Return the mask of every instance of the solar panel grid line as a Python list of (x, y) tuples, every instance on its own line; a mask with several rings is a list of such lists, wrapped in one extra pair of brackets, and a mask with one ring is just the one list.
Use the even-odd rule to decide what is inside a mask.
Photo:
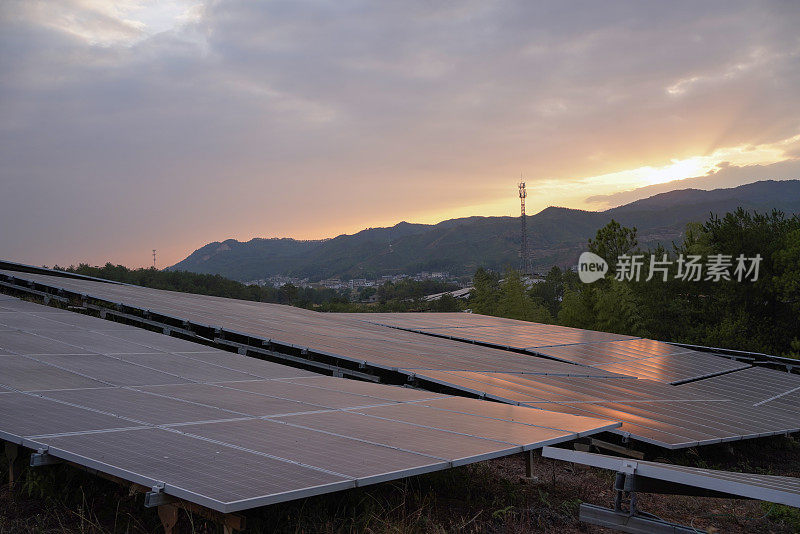
[[(250, 422), (242, 423), (225, 423), (218, 425), (201, 425), (190, 430), (210, 438), (222, 436), (258, 449), (267, 445), (282, 454), (286, 454), (299, 461), (314, 464), (327, 460), (332, 455), (336, 457), (336, 470), (354, 478), (357, 487), (389, 479), (396, 478), (400, 475), (409, 476), (408, 467), (412, 469), (411, 473), (417, 474), (449, 467), (449, 462), (409, 452), (400, 451), (318, 432), (311, 430), (302, 430), (292, 426), (292, 433), (273, 431), (273, 427), (281, 426), (280, 423), (268, 421)], [(348, 457), (335, 454), (343, 446), (353, 452), (352, 456)], [(303, 441), (305, 447), (297, 447), (296, 443), (298, 439)], [(376, 468), (387, 469), (385, 473), (380, 471), (376, 474)]]
[[(421, 398), (417, 399), (409, 400), (406, 402), (419, 402), (437, 399), (440, 398), (450, 398), (451, 396), (442, 395), (420, 390), (415, 390), (411, 388), (399, 388), (404, 390), (419, 391)], [(287, 381), (307, 387), (329, 391), (333, 391), (332, 388), (317, 384), (307, 384), (296, 379), (287, 379)], [(360, 393), (352, 391), (352, 387), (347, 393), (375, 399), (381, 399), (381, 397), (364, 393)], [(318, 377), (322, 379), (326, 377)]]
[[(648, 410), (646, 405), (642, 404), (635, 406), (620, 403), (620, 405), (609, 405), (609, 407), (616, 408), (622, 407), (630, 413), (643, 415), (658, 421), (668, 422), (689, 429), (713, 434), (734, 440), (781, 434), (797, 431), (799, 423), (796, 418), (784, 418), (771, 413), (747, 411), (747, 407), (733, 403), (719, 403), (711, 407), (704, 404), (695, 404), (689, 409), (689, 403), (669, 404), (669, 412), (664, 412), (664, 407), (659, 407), (659, 411)], [(741, 416), (742, 413), (749, 413), (749, 416)], [(715, 419), (714, 414), (723, 416)], [(738, 423), (735, 425), (727, 424), (729, 422)], [(679, 415), (678, 420), (673, 415)]]
[[(257, 415), (256, 415), (220, 407), (214, 405), (197, 402), (175, 396), (161, 394), (148, 390), (131, 388), (142, 393), (170, 399), (175, 401), (184, 402), (199, 406), (213, 408), (240, 416), (255, 417), (262, 417)], [(309, 403), (305, 403), (311, 406), (315, 406), (320, 409), (312, 411), (326, 411), (326, 407)], [(272, 398), (283, 400), (290, 400), (288, 399), (283, 399), (279, 397), (274, 397)], [(306, 413), (304, 412), (291, 412), (294, 413)]]
[(635, 348), (621, 347), (620, 345), (627, 342), (614, 341), (604, 344), (603, 348), (598, 348), (596, 343), (561, 345), (557, 347), (537, 347), (535, 351), (553, 357), (565, 359), (569, 361), (582, 360), (580, 361), (613, 364), (621, 364), (649, 359), (666, 355), (690, 353), (692, 351), (676, 351), (663, 354), (655, 354)]
[[(538, 448), (539, 444), (559, 443), (577, 437), (576, 433), (567, 431), (546, 429), (542, 427), (536, 427), (541, 431), (546, 431), (551, 439), (541, 440), (536, 444), (522, 444), (517, 442), (520, 440), (502, 439), (499, 437), (490, 437), (487, 435), (481, 435), (476, 433), (462, 432), (441, 426), (433, 426), (394, 417), (387, 417), (359, 411), (355, 413), (372, 418), (392, 422), (401, 422), (419, 428), (448, 432), (456, 435), (487, 440), (503, 445), (509, 446), (508, 451), (518, 451), (520, 452)], [(463, 420), (452, 426), (464, 425)], [(482, 423), (485, 425), (492, 421), (486, 421)], [(465, 414), (469, 418), (473, 414)]]
[(322, 433), (337, 437), (350, 439), (364, 443), (388, 448), (394, 450), (426, 456), (436, 460), (451, 462), (446, 458), (432, 455), (406, 448), (400, 447), (386, 443), (354, 437), (346, 434), (323, 430), (313, 427), (300, 424), (286, 420), (281, 418), (268, 419), (273, 422), (280, 423), (288, 426)]
[(577, 406), (573, 403), (560, 402), (555, 404), (577, 408), (591, 414), (606, 413), (610, 414), (623, 412), (628, 415), (625, 418), (625, 423), (635, 424), (644, 428), (649, 428), (655, 430), (664, 431), (662, 427), (670, 427), (669, 433), (673, 433), (677, 436), (688, 436), (693, 435), (708, 439), (714, 440), (719, 439), (715, 435), (709, 432), (711, 429), (685, 422), (662, 417), (658, 415), (621, 410), (622, 406), (614, 403), (610, 403), (602, 405), (592, 404), (581, 404)]
[[(138, 483), (145, 486), (152, 486), (156, 484), (164, 484), (164, 491), (168, 494), (223, 513), (228, 513), (289, 500), (313, 496), (332, 491), (338, 491), (355, 487), (355, 481), (348, 479), (331, 481), (297, 490), (286, 491), (278, 493), (271, 493), (263, 497), (238, 499), (231, 501), (225, 501), (209, 497), (198, 491), (193, 491), (175, 483), (166, 483), (158, 477), (149, 477), (141, 474), (129, 468), (122, 468), (115, 465), (102, 462), (90, 457), (50, 444), (48, 450), (50, 454), (59, 458), (70, 461)], [(217, 470), (214, 477), (217, 485), (224, 487), (237, 486), (242, 487), (236, 480), (224, 478), (226, 472)], [(243, 469), (236, 472), (236, 477), (248, 481), (248, 470)], [(208, 464), (198, 464), (197, 469), (209, 468)], [(31, 441), (28, 448), (36, 448), (36, 443)], [(257, 483), (261, 481), (249, 475), (250, 479)], [(259, 470), (250, 470), (251, 473)]]
[[(424, 374), (411, 373), (414, 377), (429, 382), (457, 389), (461, 391), (475, 395), (481, 398), (491, 399), (515, 405), (521, 404), (520, 401), (515, 400), (508, 396), (507, 391), (500, 388), (496, 388), (481, 386), (478, 390), (453, 380), (453, 377), (448, 377), (446, 371), (438, 371), (434, 370)], [(498, 391), (506, 394), (506, 396), (497, 394)], [(530, 397), (531, 402), (539, 400), (531, 397)]]
[(771, 402), (796, 392), (800, 390), (800, 386), (795, 387), (789, 390), (778, 394), (759, 402), (755, 403), (754, 406), (760, 406)]
[(66, 437), (106, 433), (113, 432), (122, 432), (134, 430), (142, 430), (154, 428), (152, 425), (139, 425), (137, 426), (123, 427), (103, 429), (67, 432), (44, 434), (36, 434), (24, 436), (24, 439), (33, 441), (53, 438)]
[[(19, 361), (14, 354), (0, 355), (0, 361), (3, 365), (5, 373), (0, 378), (0, 382), (20, 390), (34, 390), (38, 387), (45, 389), (86, 388), (108, 386), (105, 383), (70, 372), (58, 369), (49, 365), (37, 361), (33, 358), (23, 358)], [(31, 370), (37, 371), (36, 376), (31, 376)], [(25, 387), (26, 383), (30, 387)]]
[[(41, 338), (59, 342), (79, 349), (83, 352), (76, 352), (75, 355), (96, 355), (115, 359), (121, 361), (126, 361), (114, 354), (102, 353), (94, 351), (78, 345), (68, 343), (33, 332), (29, 332), (21, 329), (17, 329), (21, 332), (24, 332), (30, 335)], [(135, 363), (136, 362), (125, 362), (133, 365), (145, 368), (149, 370), (167, 374), (183, 379), (187, 379), (186, 378), (176, 374), (166, 372), (147, 366)], [(89, 376), (67, 368), (50, 363), (54, 367), (83, 376)], [(35, 359), (35, 354), (28, 355), (15, 352), (15, 354)], [(99, 380), (113, 386), (113, 383), (103, 381), (102, 379), (94, 378), (95, 380)], [(43, 361), (36, 359), (42, 363), (49, 363)]]
[[(136, 428), (166, 428), (166, 425), (153, 424), (143, 420), (139, 420), (131, 417), (125, 416), (106, 410), (102, 410), (77, 403), (70, 402), (42, 394), (29, 392), (15, 391), (15, 392), (66, 406), (72, 407), (102, 415), (117, 418), (124, 421), (135, 423), (137, 427), (115, 427), (114, 430), (124, 430)], [(81, 434), (93, 432), (81, 431), (52, 434), (47, 435), (48, 437)], [(33, 435), (27, 435), (23, 437), (30, 438)], [(40, 433), (39, 437), (45, 436)], [(236, 414), (239, 415), (248, 415), (246, 414)], [(0, 387), (6, 387), (1, 384)]]
[[(520, 447), (520, 451), (527, 450), (526, 446), (516, 443), (499, 439), (490, 438), (466, 432), (460, 432), (452, 430), (402, 420), (389, 417), (383, 417), (365, 412), (361, 410), (341, 410), (345, 412), (355, 413), (363, 416), (381, 420), (405, 424), (415, 427), (441, 431), (463, 436), (478, 438), (519, 447)], [(571, 436), (576, 436), (573, 432)]]
[[(555, 373), (543, 371), (528, 371), (506, 370), (502, 371), (503, 374), (511, 375), (530, 376), (574, 377), (601, 378), (619, 379), (620, 378), (629, 379), (636, 378), (615, 373), (607, 372), (589, 367), (583, 367), (588, 370), (585, 372), (559, 373)], [(500, 372), (495, 369), (478, 368), (480, 369), (450, 368), (415, 367), (412, 369), (397, 369), (401, 372), (414, 371), (435, 371), (458, 372), (489, 373), (495, 373)]]
[[(536, 396), (548, 400), (554, 395), (562, 396), (567, 395), (576, 400), (581, 398), (585, 399), (600, 400), (597, 394), (597, 387), (588, 387), (578, 378), (573, 378), (561, 380), (557, 377), (517, 377), (503, 373), (486, 374), (486, 378), (493, 378), (523, 388), (537, 390)], [(605, 384), (600, 378), (591, 380), (599, 384)], [(465, 375), (480, 380), (479, 376), (475, 374)], [(609, 385), (607, 389), (620, 390), (616, 386)], [(635, 379), (629, 379), (625, 382), (634, 382)]]
[[(51, 367), (85, 378), (102, 383), (107, 386), (115, 386), (115, 384), (99, 379), (94, 378), (89, 375), (61, 367), (38, 359), (34, 356), (21, 354), (13, 354), (13, 355)], [(12, 386), (0, 382), (0, 387), (9, 389), (13, 391), (24, 391), (22, 390), (18, 390)], [(9, 349), (3, 349), (12, 353)], [(75, 354), (75, 356), (79, 356), (82, 354)], [(27, 390), (31, 392), (35, 390)]]
[[(69, 372), (74, 372), (77, 374), (79, 374), (88, 378), (91, 378), (91, 376), (80, 373), (61, 367), (58, 366), (54, 364), (48, 364), (51, 365), (54, 367), (60, 368)], [(249, 415), (242, 413), (233, 411), (220, 408), (216, 407), (224, 411), (230, 411), (231, 413), (235, 413), (238, 415)], [(183, 399), (179, 399), (175, 397), (166, 396), (168, 398), (170, 398), (174, 400), (178, 400), (186, 402), (190, 402), (191, 401), (186, 401)], [(146, 391), (142, 391), (144, 393), (149, 393), (155, 395), (163, 396), (165, 395), (159, 395), (158, 393)], [(41, 361), (33, 357), (23, 356), (25, 355), (20, 355), (37, 361)], [(213, 406), (197, 403), (192, 403), (195, 404), (201, 405), (209, 407), (215, 407)], [(115, 385), (115, 384), (107, 382), (103, 382), (111, 386)], [(40, 362), (43, 363), (47, 364), (49, 363), (47, 362)], [(105, 356), (104, 354), (100, 354), (100, 356)], [(221, 385), (218, 387), (227, 387), (225, 386), (221, 386)], [(148, 368), (150, 367), (144, 366), (142, 366)], [(321, 406), (319, 407), (323, 408), (325, 407)], [(137, 391), (141, 391), (142, 390), (135, 390)], [(280, 397), (274, 397), (277, 398), (282, 398)], [(236, 388), (232, 388), (230, 389), (234, 389)], [(179, 377), (182, 378), (184, 377)]]
[[(743, 426), (724, 423), (720, 420), (709, 421), (707, 411), (699, 413), (697, 404), (685, 408), (679, 404), (669, 404), (669, 413), (665, 414), (662, 409), (657, 411), (644, 404), (633, 405), (621, 403), (609, 403), (608, 406), (616, 408), (624, 406), (627, 411), (643, 415), (657, 421), (669, 422), (677, 426), (706, 433), (715, 436), (725, 437), (729, 436), (741, 439), (745, 436), (756, 437), (761, 433), (756, 429), (748, 433), (743, 433)], [(740, 424), (750, 422), (739, 420)], [(716, 407), (716, 410), (720, 410), (724, 407)], [(754, 429), (754, 424), (749, 426)]]
[[(577, 432), (573, 429), (567, 429), (552, 425), (547, 425), (530, 423), (499, 417), (491, 417), (481, 414), (471, 413), (463, 410), (447, 409), (436, 406), (435, 402), (426, 404), (424, 406), (440, 412), (450, 413), (470, 416), (476, 418), (507, 423), (512, 422), (518, 424), (554, 431), (572, 434), (579, 438), (583, 433)], [(622, 423), (612, 422), (605, 426), (604, 429), (610, 429), (619, 427)], [(394, 406), (385, 406), (390, 409), (395, 408)], [(444, 399), (436, 399), (439, 401)], [(454, 396), (452, 399), (455, 400)]]
[(621, 413), (617, 410), (596, 405), (577, 405), (565, 403), (549, 403), (542, 405), (542, 409), (560, 410), (590, 417), (604, 417), (623, 421), (622, 427), (610, 431), (626, 438), (634, 438), (639, 441), (670, 449), (677, 449), (705, 444), (721, 443), (723, 439), (709, 434), (695, 431), (690, 429), (632, 414)]
[[(752, 367), (747, 369), (738, 371), (717, 377), (681, 386), (679, 387), (710, 392), (720, 392), (738, 400), (749, 403), (754, 406), (767, 405), (774, 407), (782, 407), (781, 399), (791, 395), (800, 385), (800, 377), (783, 372), (762, 368)], [(776, 389), (779, 393), (775, 394)]]
[[(181, 423), (157, 425), (151, 425), (143, 422), (146, 426), (118, 428), (112, 430), (116, 431), (149, 428), (157, 428), (165, 430), (170, 430), (177, 427), (195, 425), (199, 424), (251, 420), (266, 420), (271, 421), (277, 418), (299, 415), (314, 414), (338, 411), (352, 412), (357, 413), (359, 409), (368, 408), (372, 408), (397, 405), (399, 403), (385, 403), (383, 404), (366, 406), (340, 410), (330, 409), (320, 410), (308, 412), (300, 412), (259, 417), (255, 416), (242, 417), (234, 419), (227, 419), (208, 421), (190, 421)], [(87, 431), (85, 432), (76, 432), (35, 436), (26, 436), (27, 438), (60, 437), (71, 435), (77, 435), (93, 433), (97, 433), (97, 431)], [(65, 403), (79, 408), (90, 409), (84, 406)], [(406, 422), (386, 418), (382, 418), (387, 420), (407, 424)], [(108, 413), (105, 415), (111, 415), (125, 419), (130, 419), (114, 414)], [(426, 426), (424, 427), (447, 432), (448, 431), (431, 427)], [(216, 441), (217, 444), (226, 445), (224, 441)], [(474, 437), (479, 437), (468, 434), (458, 433)], [(423, 401), (410, 401), (410, 403), (419, 402)], [(373, 443), (373, 444), (383, 446), (383, 444)], [(280, 459), (277, 456), (273, 459)], [(413, 425), (415, 426), (425, 426), (423, 425)]]
[(550, 400), (537, 391), (530, 391), (530, 388), (505, 380), (494, 375), (490, 376), (486, 375), (459, 373), (457, 376), (469, 381), (473, 381), (479, 384), (483, 384), (483, 387), (490, 386), (494, 386), (503, 390), (509, 391), (516, 395), (520, 396), (516, 399), (520, 402), (524, 399), (536, 399), (542, 401)]
[[(485, 415), (486, 410), (479, 414), (464, 411), (461, 409), (443, 408), (440, 404), (458, 400), (458, 397), (450, 397), (448, 398), (436, 399), (432, 401), (426, 401), (426, 406), (437, 410), (456, 413), (474, 415), (481, 417), (506, 421), (512, 420), (507, 418), (497, 416), (495, 417)], [(523, 421), (513, 420), (519, 424), (526, 424), (532, 426), (545, 428), (555, 430), (567, 430), (559, 426), (542, 424), (541, 422), (537, 423), (527, 423)], [(621, 426), (620, 422), (612, 422), (602, 428), (608, 430)], [(577, 431), (571, 430), (579, 437), (586, 435), (584, 431)], [(538, 417), (538, 414), (533, 416)]]
[[(494, 373), (482, 375), (477, 373), (457, 373), (449, 372), (450, 380), (442, 380), (447, 385), (464, 387), (464, 379), (481, 385), (478, 390), (471, 386), (472, 391), (486, 394), (492, 391), (498, 394), (498, 386), (507, 393), (499, 395), (519, 403), (560, 401), (597, 403), (602, 402), (630, 402), (637, 397), (637, 386), (645, 386), (645, 381), (634, 379), (618, 380), (633, 391), (627, 391), (612, 382), (605, 382), (601, 379), (594, 379), (595, 384), (589, 383), (582, 386), (577, 379), (550, 377), (536, 377), (520, 379), (501, 373)], [(647, 395), (639, 402), (666, 402), (674, 400), (689, 402), (708, 399), (681, 392), (669, 392), (671, 397), (654, 399), (653, 395)], [(618, 390), (622, 396), (614, 400), (598, 397), (609, 390)], [(656, 387), (663, 392), (669, 386), (662, 386), (658, 383), (653, 383), (650, 387)], [(720, 403), (729, 399), (712, 399)]]
[(183, 432), (177, 428), (162, 428), (165, 430), (178, 433), (182, 435), (217, 445), (252, 454), (296, 465), (308, 469), (348, 479), (356, 479), (350, 476), (317, 466), (295, 461), (290, 459), (260, 451), (236, 445), (226, 441), (213, 439), (189, 432)]
[[(465, 454), (460, 452), (455, 452), (450, 448), (457, 443), (452, 441), (446, 445), (448, 457), (442, 456), (436, 456), (450, 462), (451, 467), (456, 467), (477, 461), (485, 460), (522, 452), (522, 445), (516, 444), (510, 444), (496, 440), (491, 440), (473, 436), (462, 435), (457, 445), (464, 445), (463, 438), (484, 443), (490, 443), (495, 447), (492, 451), (478, 454), (472, 453)], [(413, 441), (417, 441), (417, 437), (420, 432), (432, 432), (438, 437), (430, 441), (417, 442), (412, 449), (371, 440), (365, 441), (381, 444), (402, 450), (414, 451), (420, 454), (432, 454), (422, 452), (426, 447), (431, 448), (442, 447), (435, 442), (442, 433), (439, 429), (431, 429), (419, 425), (414, 433), (406, 433), (401, 436), (397, 435), (393, 436), (392, 440), (404, 437), (411, 437)], [(339, 424), (336, 432), (328, 431), (336, 435), (348, 437), (350, 435), (345, 432), (352, 429), (350, 424)], [(368, 426), (373, 429), (376, 422), (393, 424), (393, 421), (382, 418), (372, 418)], [(293, 422), (295, 424), (307, 429), (322, 430), (318, 422), (312, 425)], [(339, 415), (359, 416), (361, 414), (352, 414), (340, 411)], [(455, 432), (449, 435), (456, 436)]]
[[(713, 405), (713, 410), (717, 413), (723, 414), (725, 418), (709, 421), (705, 405), (698, 405), (676, 404), (671, 406), (671, 414), (658, 415), (662, 417), (668, 417), (674, 414), (679, 416), (688, 423), (696, 420), (700, 424), (710, 428), (732, 428), (731, 423), (735, 423), (739, 426), (733, 428), (749, 428), (753, 429), (768, 428), (773, 425), (781, 425), (792, 424), (788, 419), (777, 417), (769, 412), (748, 410), (748, 406), (745, 406), (733, 402)], [(637, 413), (649, 413), (646, 405), (638, 405), (629, 407)], [(698, 412), (698, 406), (703, 408), (704, 414)], [(779, 428), (786, 428), (784, 425)]]
[[(268, 383), (261, 381), (253, 381), (246, 384), (250, 388), (245, 388), (241, 384), (237, 387), (228, 386), (227, 383), (209, 384), (214, 386), (223, 387), (232, 391), (238, 391), (250, 394), (290, 401), (311, 405), (317, 405), (317, 404), (308, 402), (292, 397), (286, 395), (285, 390), (282, 395), (280, 392), (266, 393), (259, 390), (258, 386), (266, 385)], [(406, 400), (400, 401), (388, 398), (388, 395), (383, 397), (371, 396), (358, 393), (345, 392), (328, 388), (315, 388), (321, 392), (325, 391), (333, 395), (346, 398), (353, 397), (358, 397), (359, 399), (380, 401), (392, 403), (408, 403), (417, 402), (417, 400)], [(300, 397), (304, 397), (302, 389), (314, 387), (306, 384), (294, 384), (297, 390), (301, 393)], [(269, 383), (270, 390), (274, 390), (280, 384)], [(333, 405), (318, 405), (329, 408)], [(437, 394), (430, 394), (437, 396)]]
[[(6, 409), (13, 407), (13, 411), (6, 412), (3, 422), (13, 417), (24, 418), (24, 424), (17, 423), (16, 427), (29, 428), (37, 428), (41, 422), (37, 418), (41, 419), (40, 412), (37, 407), (46, 410), (48, 415), (56, 415), (66, 418), (76, 413), (80, 414), (83, 430), (119, 429), (134, 426), (150, 426), (136, 420), (120, 417), (112, 413), (101, 410), (85, 408), (75, 404), (47, 398), (42, 396), (24, 392), (13, 392), (18, 395), (30, 399), (23, 405), (15, 403), (15, 398), (4, 397), (0, 401)], [(42, 435), (41, 432), (27, 430), (16, 436), (12, 442), (18, 443), (29, 435)]]

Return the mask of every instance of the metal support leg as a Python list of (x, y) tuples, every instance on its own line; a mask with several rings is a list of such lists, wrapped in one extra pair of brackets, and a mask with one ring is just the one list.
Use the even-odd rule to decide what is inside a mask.
[(19, 446), (10, 442), (5, 442), (5, 454), (8, 460), (9, 482), (9, 486), (13, 486), (20, 478), (23, 466), (19, 456)]
[(524, 453), (525, 457), (525, 476), (529, 479), (533, 477), (533, 465), (534, 451), (530, 450)]
[(175, 505), (168, 504), (158, 506), (158, 514), (164, 529), (164, 534), (173, 534), (173, 530), (178, 520), (178, 509)]
[[(614, 485), (615, 494), (614, 507), (615, 512), (622, 513), (626, 513), (630, 516), (636, 515), (636, 504), (637, 498), (634, 490), (634, 479), (635, 475), (622, 472), (617, 472)], [(627, 511), (622, 507), (626, 497), (628, 501), (628, 507)]]

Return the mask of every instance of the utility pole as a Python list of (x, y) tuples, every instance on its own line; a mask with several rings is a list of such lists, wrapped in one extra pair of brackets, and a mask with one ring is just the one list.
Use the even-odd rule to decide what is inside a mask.
[(152, 249), (153, 261), (153, 267), (155, 270), (156, 266), (156, 249)]

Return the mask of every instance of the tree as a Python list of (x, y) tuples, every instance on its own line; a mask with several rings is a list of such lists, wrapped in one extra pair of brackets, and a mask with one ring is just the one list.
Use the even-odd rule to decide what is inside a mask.
[(529, 294), (533, 301), (544, 306), (552, 317), (557, 317), (563, 297), (564, 289), (563, 273), (558, 266), (553, 266), (546, 275), (544, 281), (533, 284)]
[(684, 340), (701, 344), (776, 354), (784, 353), (790, 349), (792, 339), (800, 334), (800, 310), (796, 301), (800, 275), (797, 265), (800, 258), (800, 219), (796, 216), (789, 218), (779, 211), (768, 213), (750, 212), (740, 208), (721, 217), (712, 215), (701, 227), (688, 228), (685, 242), (675, 250), (681, 254), (721, 254), (729, 257), (734, 265), (740, 255), (746, 258), (760, 257), (758, 280), (739, 280), (732, 276), (730, 280), (675, 283), (682, 289), (684, 304), (690, 315), (685, 325)]
[(473, 279), (473, 285), (474, 289), (471, 293), (469, 304), (473, 312), (488, 315), (495, 315), (498, 309), (499, 291), (499, 276), (495, 273), (489, 271), (481, 267), (476, 272)]
[(595, 324), (594, 297), (594, 290), (591, 286), (587, 286), (581, 290), (575, 289), (569, 289), (565, 291), (558, 316), (558, 323), (562, 325), (577, 328), (592, 329)]
[(455, 312), (463, 310), (463, 302), (449, 294), (445, 294), (440, 298), (431, 302), (430, 307), (431, 311), (438, 312)]
[(635, 227), (631, 228), (623, 227), (613, 219), (606, 226), (598, 230), (594, 240), (590, 239), (588, 243), (589, 250), (606, 260), (610, 267), (616, 265), (618, 256), (628, 254), (636, 249), (638, 244), (637, 237), (637, 230)]
[(612, 279), (607, 280), (607, 284), (596, 295), (594, 328), (600, 331), (631, 335), (640, 335), (642, 331), (642, 319), (637, 300), (631, 285)]
[(552, 318), (548, 312), (544, 307), (533, 302), (527, 292), (524, 284), (518, 271), (511, 269), (507, 269), (504, 278), (500, 284), (498, 305), (496, 311), (496, 315), (504, 317), (528, 321), (545, 322), (551, 322)]

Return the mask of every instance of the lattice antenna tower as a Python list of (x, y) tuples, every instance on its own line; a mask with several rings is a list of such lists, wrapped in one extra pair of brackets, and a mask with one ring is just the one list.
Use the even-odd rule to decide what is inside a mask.
[(520, 269), (522, 274), (530, 274), (530, 260), (528, 247), (526, 221), (526, 212), (525, 203), (527, 194), (526, 189), (526, 185), (521, 176), (519, 184), (518, 185), (520, 202), (521, 204), (521, 214), (520, 218), (521, 224), (521, 236), (520, 259)]
[(156, 266), (156, 249), (152, 249), (153, 261), (153, 267), (155, 270)]

